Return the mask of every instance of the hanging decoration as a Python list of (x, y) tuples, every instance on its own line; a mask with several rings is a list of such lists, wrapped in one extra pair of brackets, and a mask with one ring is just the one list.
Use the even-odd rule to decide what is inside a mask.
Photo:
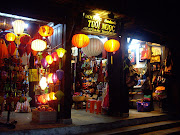
[(16, 34), (23, 34), (25, 25), (24, 21), (20, 20), (15, 20), (13, 23), (13, 27), (15, 35)]
[(3, 66), (3, 60), (4, 58), (8, 58), (8, 50), (6, 46), (5, 41), (2, 39), (0, 39), (0, 66)]
[(45, 58), (42, 58), (41, 61), (41, 65), (44, 66), (42, 67), (46, 69), (48, 65), (48, 64)]
[(53, 52), (51, 55), (53, 59), (53, 61), (57, 61), (58, 60), (58, 56), (57, 52)]
[(120, 48), (120, 44), (119, 41), (112, 39), (109, 40), (104, 43), (104, 49), (108, 52), (115, 52)]
[(47, 37), (53, 35), (54, 29), (51, 27), (47, 25), (43, 25), (45, 26), (41, 26), (39, 29), (39, 34), (44, 37)]
[(28, 44), (31, 40), (31, 39), (30, 35), (26, 34), (22, 36), (21, 35), (20, 40), (21, 44)]
[(56, 50), (58, 57), (62, 58), (66, 52), (66, 50), (62, 48), (60, 48), (56, 49)]
[(10, 42), (8, 46), (8, 51), (11, 56), (14, 54), (16, 47), (14, 42)]
[[(115, 52), (120, 48), (120, 44), (119, 41), (112, 39), (109, 40), (104, 43), (104, 49), (108, 52)], [(113, 56), (111, 53), (111, 64), (113, 64)]]
[(83, 48), (82, 49), (83, 53), (87, 54), (85, 55), (89, 57), (96, 56), (97, 56), (101, 54), (104, 47), (102, 42), (100, 42), (102, 41), (96, 38), (90, 38), (90, 40), (89, 45)]
[(55, 98), (55, 93), (54, 92), (50, 92), (49, 95), (50, 99), (53, 100), (57, 100), (56, 96)]
[(6, 40), (9, 41), (14, 41), (16, 37), (14, 33), (7, 33), (5, 37)]
[(53, 73), (52, 78), (53, 83), (55, 84), (57, 81), (58, 80), (57, 75), (56, 73)]
[(45, 58), (48, 64), (52, 64), (53, 63), (53, 59), (51, 55), (47, 55), (46, 58)]
[(89, 37), (87, 35), (83, 34), (77, 34), (73, 36), (72, 40), (72, 44), (77, 47), (80, 48), (86, 47), (89, 43)]
[(39, 83), (40, 86), (42, 90), (45, 90), (47, 86), (46, 79), (46, 77), (42, 77)]
[(50, 73), (48, 76), (48, 81), (47, 79), (48, 83), (53, 83), (52, 77), (53, 75), (53, 73)]
[(46, 49), (47, 43), (45, 41), (38, 39), (32, 41), (31, 46), (32, 50), (37, 51), (44, 51), (42, 50)]
[(60, 69), (59, 68), (56, 72), (57, 76), (57, 78), (61, 81), (63, 77), (64, 73), (64, 71)]

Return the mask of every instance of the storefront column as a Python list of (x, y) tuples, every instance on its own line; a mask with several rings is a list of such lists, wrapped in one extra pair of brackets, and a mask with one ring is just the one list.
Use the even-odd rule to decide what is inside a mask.
[[(125, 117), (128, 117), (129, 115), (129, 102), (128, 91), (125, 86), (124, 84), (125, 80), (124, 82), (123, 62), (125, 49), (126, 43), (126, 37), (124, 37), (122, 36), (119, 40), (121, 44), (121, 46), (119, 50), (113, 55), (113, 64), (108, 63), (108, 67), (109, 85), (109, 115)], [(108, 55), (108, 61), (110, 61), (110, 57), (112, 56)]]

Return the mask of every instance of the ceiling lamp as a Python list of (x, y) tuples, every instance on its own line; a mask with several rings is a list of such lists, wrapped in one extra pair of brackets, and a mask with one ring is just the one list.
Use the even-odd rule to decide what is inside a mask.
[(44, 37), (47, 37), (53, 35), (54, 29), (51, 27), (47, 25), (43, 25), (45, 26), (41, 26), (39, 29), (39, 34)]
[(31, 44), (31, 46), (32, 50), (37, 51), (42, 51), (46, 48), (47, 44), (45, 41), (38, 39), (34, 40), (33, 40)]
[(66, 52), (66, 50), (62, 48), (60, 48), (56, 49), (56, 50), (58, 57), (62, 58)]
[(80, 48), (86, 47), (89, 43), (89, 37), (87, 35), (83, 34), (77, 34), (73, 36), (72, 40), (72, 44), (77, 47)]
[(13, 22), (13, 27), (15, 35), (16, 34), (23, 34), (25, 25), (24, 21), (20, 20), (17, 20)]

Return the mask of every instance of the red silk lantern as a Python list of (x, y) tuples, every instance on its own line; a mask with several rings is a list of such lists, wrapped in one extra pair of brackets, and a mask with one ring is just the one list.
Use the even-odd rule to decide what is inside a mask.
[(16, 37), (14, 33), (7, 33), (5, 37), (6, 40), (9, 41), (14, 41)]
[[(0, 40), (0, 64), (4, 63), (3, 62), (3, 59), (6, 58), (8, 58), (8, 50), (5, 43), (5, 40), (1, 39)], [(0, 66), (2, 66), (1, 64)]]
[(120, 45), (119, 41), (112, 39), (109, 40), (104, 43), (104, 49), (108, 52), (113, 52), (117, 51), (120, 47)]
[(49, 96), (49, 94), (44, 94), (43, 96), (46, 101), (50, 101), (51, 100)]
[(26, 44), (30, 42), (31, 38), (29, 35), (25, 35), (21, 37), (20, 40), (21, 44)]
[(87, 35), (83, 34), (77, 34), (73, 36), (72, 40), (72, 44), (77, 47), (80, 48), (86, 47), (89, 43), (89, 37)]
[(56, 73), (53, 73), (52, 78), (53, 83), (55, 84), (57, 82), (58, 78)]
[(47, 55), (46, 58), (46, 60), (48, 64), (52, 64), (53, 63), (53, 59), (51, 55)]
[(45, 26), (41, 26), (39, 30), (39, 34), (44, 37), (47, 37), (53, 35), (54, 29), (51, 27), (47, 25), (43, 25)]
[(53, 52), (51, 55), (54, 61), (57, 61), (59, 57), (58, 56), (57, 52)]
[(11, 56), (14, 54), (16, 47), (14, 42), (10, 42), (8, 46), (8, 51)]

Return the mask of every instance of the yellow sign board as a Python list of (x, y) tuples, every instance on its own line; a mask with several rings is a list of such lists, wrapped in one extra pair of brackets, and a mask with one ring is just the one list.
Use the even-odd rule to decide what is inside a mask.
[(38, 70), (36, 69), (29, 69), (29, 82), (34, 82), (39, 81)]

